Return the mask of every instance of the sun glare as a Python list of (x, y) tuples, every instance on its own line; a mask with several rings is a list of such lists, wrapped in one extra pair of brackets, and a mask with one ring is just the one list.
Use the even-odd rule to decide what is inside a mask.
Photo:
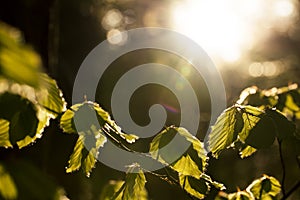
[(263, 35), (264, 31), (265, 30), (278, 24), (278, 18), (285, 18), (280, 28), (282, 28), (283, 23), (286, 29), (291, 22), (287, 23), (289, 17), (293, 17), (294, 11), (294, 3), (290, 0), (267, 0), (263, 1), (259, 0), (226, 0), (222, 1), (212, 0), (186, 0), (181, 3), (174, 6), (173, 13), (173, 28), (178, 31), (186, 35), (201, 45), (211, 57), (227, 62), (234, 62), (240, 59), (244, 50), (251, 49), (253, 42)]

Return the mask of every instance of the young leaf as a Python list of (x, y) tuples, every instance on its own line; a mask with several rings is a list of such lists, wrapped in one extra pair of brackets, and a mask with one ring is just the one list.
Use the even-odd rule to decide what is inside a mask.
[(146, 197), (144, 191), (146, 180), (146, 179), (142, 170), (138, 170), (140, 171), (137, 173), (129, 173), (126, 175), (125, 184), (122, 196), (122, 200), (135, 200), (146, 199)]
[[(181, 174), (195, 176), (193, 177), (199, 178), (200, 174), (205, 171), (205, 166), (206, 168), (208, 158), (205, 151), (203, 143), (199, 141), (196, 137), (191, 134), (185, 129), (181, 127), (177, 128), (172, 126), (167, 128), (158, 134), (152, 141), (150, 145), (150, 153), (152, 157), (162, 163), (167, 165), (171, 164), (170, 167), (174, 170)], [(172, 163), (174, 155), (176, 155), (176, 149), (167, 148), (162, 148), (166, 145), (173, 139), (176, 134), (180, 134), (178, 135), (181, 136), (183, 142), (189, 142), (191, 145), (187, 152), (180, 158), (176, 162)]]
[(243, 119), (241, 117), (238, 108), (239, 107), (233, 106), (224, 111), (218, 118), (216, 122), (212, 128), (211, 132), (209, 135), (209, 146), (210, 150), (215, 157), (217, 158), (223, 150), (230, 146), (235, 141), (236, 141), (238, 134), (241, 129), (243, 123)]
[(38, 89), (36, 89), (36, 98), (39, 104), (40, 105), (44, 108), (51, 114), (53, 115), (52, 119), (53, 118), (57, 117), (58, 115), (59, 114), (66, 110), (66, 103), (64, 99), (61, 91), (58, 87), (56, 81), (48, 76), (48, 75), (44, 73), (40, 73), (41, 83)]
[(239, 134), (239, 140), (243, 142), (243, 144), (249, 135), (251, 129), (252, 130), (258, 122), (259, 121), (261, 116), (265, 113), (264, 111), (258, 108), (251, 106), (240, 106), (241, 111), (242, 113), (242, 117), (244, 122), (244, 126), (242, 130)]
[(69, 133), (74, 133), (88, 129), (92, 125), (96, 126), (97, 128), (102, 129), (118, 136), (126, 140), (129, 144), (135, 142), (138, 138), (138, 136), (131, 134), (126, 134), (122, 132), (120, 127), (116, 125), (116, 124), (110, 117), (109, 113), (103, 110), (98, 104), (90, 102), (85, 102), (81, 104), (75, 104), (63, 114), (60, 120), (60, 126), (64, 132)]
[[(10, 80), (4, 79), (0, 80), (1, 89), (0, 102), (0, 106), (3, 108), (0, 114), (4, 119), (9, 119), (11, 128), (10, 133), (20, 132), (18, 135), (10, 135), (11, 139), (21, 148), (26, 146), (33, 142), (38, 138), (40, 138), (45, 127), (49, 125), (50, 119), (56, 117), (65, 110), (65, 102), (54, 80), (50, 78), (45, 74), (39, 73), (43, 80), (47, 80), (51, 86), (51, 88), (44, 84), (40, 84), (35, 88), (28, 85), (22, 85)], [(35, 126), (31, 126), (33, 122)], [(30, 115), (27, 113), (30, 112)]]
[(202, 173), (199, 169), (197, 165), (191, 158), (189, 155), (185, 155), (187, 156), (183, 156), (177, 161), (173, 164), (172, 163), (171, 168), (180, 174), (181, 177), (181, 175), (186, 176), (191, 176), (197, 179), (199, 179)]
[(0, 23), (0, 76), (1, 76), (19, 83), (22, 84), (26, 84), (36, 88), (39, 84), (39, 73), (41, 70), (41, 60), (37, 53), (32, 50), (29, 46), (25, 45), (21, 42), (23, 40), (19, 31), (1, 22)]
[(210, 176), (209, 176), (205, 174), (203, 172), (199, 178), (196, 178), (192, 176), (188, 176), (181, 174), (179, 174), (179, 183), (182, 188), (188, 193), (193, 196), (198, 198), (201, 199), (205, 198), (206, 194), (210, 191), (211, 187), (212, 186), (219, 190), (224, 190), (225, 188), (223, 184), (213, 181)]
[(176, 134), (176, 130), (171, 127), (168, 127), (162, 131), (154, 137), (154, 138), (150, 144), (150, 148), (149, 150), (151, 157), (162, 163), (167, 165), (171, 163), (169, 162), (172, 162), (173, 154), (175, 154), (174, 152), (168, 151), (164, 148), (175, 136)]
[(13, 179), (10, 174), (6, 171), (5, 167), (1, 164), (0, 165), (0, 197), (2, 197), (4, 199), (17, 199), (18, 195), (18, 193), (17, 188)]
[[(125, 183), (124, 181), (120, 181), (110, 180), (108, 184), (106, 184), (102, 190), (100, 195), (99, 200), (111, 200), (115, 193), (119, 191), (124, 184)], [(117, 200), (121, 200), (121, 198), (122, 194), (120, 194), (115, 198), (113, 199)]]
[(100, 124), (100, 126), (104, 126), (108, 131), (112, 131), (114, 133), (118, 135), (127, 142), (130, 143), (134, 143), (139, 137), (133, 134), (126, 134), (122, 132), (120, 127), (112, 120), (108, 112), (107, 112), (101, 108), (98, 104), (94, 103), (94, 108), (97, 113), (98, 120)]
[(241, 149), (239, 155), (240, 153), (240, 157), (242, 158), (245, 158), (250, 156), (258, 150), (256, 149), (255, 148), (248, 145), (247, 146)]
[(249, 193), (245, 191), (239, 191), (235, 193), (228, 194), (227, 199), (230, 200), (254, 200), (250, 193)]
[(73, 120), (74, 116), (74, 111), (75, 111), (79, 108), (76, 108), (76, 104), (75, 106), (72, 106), (71, 109), (69, 109), (64, 113), (60, 119), (60, 126), (63, 131), (63, 132), (68, 133), (76, 133), (76, 128)]
[(95, 164), (98, 154), (98, 149), (104, 145), (107, 140), (106, 135), (107, 133), (110, 138), (112, 133), (113, 133), (123, 138), (128, 142), (133, 142), (138, 138), (133, 135), (129, 135), (122, 133), (120, 127), (117, 126), (113, 120), (111, 120), (109, 114), (101, 108), (100, 108), (98, 104), (90, 102), (85, 102), (83, 103), (74, 105), (63, 114), (60, 120), (60, 125), (64, 132), (69, 133), (76, 133), (76, 132), (80, 135), (74, 148), (73, 154), (71, 155), (67, 172), (72, 172), (78, 170), (81, 166), (84, 172), (88, 177)]
[[(89, 176), (91, 171), (94, 167), (97, 159), (99, 147), (103, 147), (107, 140), (100, 130), (97, 130), (95, 126), (92, 126), (90, 130), (88, 130), (85, 132), (80, 132), (79, 135), (80, 135), (76, 143), (72, 154), (68, 162), (69, 164), (65, 171), (68, 173), (73, 172), (79, 170), (82, 165), (83, 172), (88, 176)], [(89, 136), (95, 139), (93, 144), (91, 144), (91, 141), (88, 141)]]
[[(135, 165), (134, 165), (129, 168), (125, 180), (121, 186), (119, 182), (118, 187), (120, 188), (116, 191), (115, 187), (113, 189), (115, 192), (113, 196), (109, 196), (112, 198), (109, 198), (109, 199), (120, 200), (147, 200), (147, 192), (145, 188), (146, 179), (144, 174), (142, 170), (140, 169)], [(108, 194), (100, 195), (103, 196), (103, 200), (108, 198), (109, 193)]]
[(201, 141), (190, 133), (185, 128), (179, 127), (180, 128), (176, 128), (177, 132), (193, 145), (191, 149), (190, 147), (187, 153), (196, 163), (201, 172), (204, 172), (206, 168), (208, 159), (206, 149), (205, 151), (204, 145)]
[(206, 195), (210, 188), (209, 184), (204, 180), (202, 179), (197, 179), (191, 176), (179, 175), (179, 182), (182, 188), (188, 193), (193, 196), (198, 197), (196, 198), (201, 199), (205, 198)]
[(273, 125), (275, 126), (276, 134), (277, 138), (281, 140), (294, 135), (296, 128), (295, 124), (290, 121), (282, 114), (278, 111), (273, 109), (267, 109), (266, 112), (272, 119), (273, 121)]
[(12, 147), (12, 145), (9, 139), (9, 121), (2, 119), (0, 119), (0, 146), (2, 147), (9, 148), (7, 147)]
[(257, 149), (264, 148), (268, 147), (272, 145), (275, 139), (275, 132), (276, 130), (272, 120), (268, 115), (264, 114), (261, 117), (260, 115), (260, 119), (256, 124), (249, 132), (249, 134), (245, 141), (246, 143), (247, 144)]
[(252, 193), (256, 200), (257, 199), (273, 199), (269, 197), (275, 197), (279, 194), (281, 190), (281, 186), (278, 180), (273, 177), (265, 175), (263, 175), (263, 177), (259, 179), (254, 180), (247, 188), (246, 191), (249, 191), (247, 192)]
[(36, 133), (37, 128), (39, 120), (36, 115), (36, 109), (34, 105), (27, 99), (22, 98), (21, 96), (6, 92), (0, 95), (0, 107), (3, 108), (0, 113), (0, 117), (8, 121), (9, 121), (9, 140), (12, 145), (17, 144), (18, 141), (23, 140), (27, 136), (33, 137)]

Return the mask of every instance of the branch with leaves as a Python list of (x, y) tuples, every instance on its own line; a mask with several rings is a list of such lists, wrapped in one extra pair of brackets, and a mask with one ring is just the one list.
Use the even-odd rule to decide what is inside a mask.
[[(170, 184), (176, 185), (186, 192), (192, 199), (204, 199), (213, 188), (220, 191), (216, 199), (278, 199), (281, 195), (284, 200), (300, 187), (299, 181), (288, 191), (285, 187), (285, 175), (286, 171), (281, 147), (281, 143), (287, 139), (295, 140), (300, 144), (295, 123), (300, 117), (300, 90), (295, 83), (286, 87), (261, 90), (256, 87), (251, 87), (244, 90), (236, 104), (226, 109), (218, 118), (210, 130), (208, 150), (204, 148), (204, 143), (190, 133), (183, 127), (170, 126), (164, 129), (154, 137), (150, 144), (148, 153), (140, 153), (141, 156), (146, 156), (163, 165), (164, 171), (152, 172), (142, 168), (138, 162), (134, 163), (128, 167), (124, 180), (110, 181), (103, 190), (100, 199), (104, 200), (113, 199), (123, 200), (148, 199), (145, 186), (147, 182), (145, 174), (156, 176)], [(10, 34), (12, 28), (0, 23), (0, 146), (7, 148), (22, 148), (31, 144), (42, 137), (44, 129), (49, 125), (51, 118), (59, 121), (61, 129), (68, 134), (77, 134), (78, 138), (68, 162), (66, 172), (70, 173), (81, 169), (88, 178), (99, 157), (99, 149), (105, 146), (108, 140), (123, 150), (137, 153), (131, 146), (139, 139), (137, 135), (124, 133), (121, 129), (112, 119), (108, 113), (95, 102), (85, 101), (79, 104), (73, 105), (67, 109), (63, 95), (56, 82), (46, 74), (41, 72), (39, 58), (37, 54)], [(213, 180), (208, 174), (207, 169), (209, 162), (209, 154), (218, 159), (227, 148), (237, 148), (241, 158), (249, 157), (259, 150), (272, 146), (275, 140), (278, 140), (283, 174), (281, 183), (275, 178), (267, 175), (255, 180), (244, 190), (233, 193), (225, 193), (226, 188), (224, 184)], [(17, 191), (13, 180), (7, 170), (5, 165), (0, 164), (0, 195), (5, 199), (17, 199)], [(176, 135), (183, 143), (187, 143), (189, 147), (181, 156), (173, 161), (171, 152), (162, 150)], [(27, 76), (20, 76), (14, 69), (7, 66), (18, 66)], [(299, 159), (300, 152), (296, 152)], [(9, 192), (5, 189), (10, 186)], [(21, 59), (25, 57), (29, 59)]]

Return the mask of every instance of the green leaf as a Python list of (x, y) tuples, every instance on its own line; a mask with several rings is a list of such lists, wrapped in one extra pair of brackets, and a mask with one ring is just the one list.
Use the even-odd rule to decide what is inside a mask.
[(249, 193), (245, 191), (239, 191), (235, 193), (228, 194), (228, 200), (254, 200), (250, 193)]
[(5, 168), (1, 163), (0, 165), (0, 197), (2, 197), (4, 199), (17, 199), (18, 195), (18, 192), (14, 181), (10, 174), (9, 174)]
[(289, 137), (293, 136), (296, 130), (296, 128), (295, 124), (288, 120), (283, 114), (276, 110), (272, 109), (267, 109), (266, 112), (272, 119), (273, 121), (273, 125), (275, 126), (276, 134), (277, 138), (281, 140), (286, 138)]
[(242, 130), (239, 134), (239, 140), (243, 142), (245, 142), (245, 141), (249, 135), (250, 131), (251, 130), (253, 129), (260, 119), (260, 118), (265, 112), (262, 110), (258, 108), (251, 106), (240, 106), (242, 114), (242, 117), (244, 122), (244, 126)]
[[(69, 164), (65, 171), (68, 173), (73, 172), (79, 170), (81, 166), (83, 171), (89, 178), (91, 172), (95, 165), (97, 160), (98, 155), (98, 151), (100, 147), (103, 147), (107, 140), (105, 136), (102, 134), (101, 130), (97, 130), (95, 126), (91, 126), (91, 129), (85, 132), (80, 132), (79, 135), (80, 135), (76, 143), (72, 154), (68, 162)], [(88, 140), (89, 137), (95, 139), (93, 140)]]
[(122, 132), (120, 127), (112, 120), (108, 112), (107, 112), (101, 108), (98, 104), (94, 103), (94, 108), (97, 113), (99, 124), (100, 122), (100, 126), (104, 126), (108, 131), (112, 131), (114, 133), (118, 135), (127, 142), (130, 143), (134, 143), (139, 137), (133, 134), (126, 134)]
[(116, 124), (110, 117), (109, 113), (103, 110), (98, 104), (91, 102), (85, 102), (81, 104), (75, 104), (62, 115), (60, 122), (60, 126), (64, 132), (69, 133), (73, 133), (81, 131), (84, 131), (93, 125), (98, 128), (121, 137), (123, 140), (124, 138), (126, 142), (131, 143), (135, 142), (138, 138), (138, 136), (131, 134), (126, 134), (122, 132), (120, 127), (116, 125)]
[(146, 179), (142, 170), (138, 170), (140, 171), (137, 173), (128, 173), (126, 176), (124, 190), (122, 196), (122, 200), (133, 200), (137, 199), (138, 200), (142, 199), (146, 199), (146, 197), (144, 191), (146, 180)]
[(36, 88), (39, 84), (39, 73), (41, 70), (41, 60), (39, 56), (30, 47), (26, 45), (22, 42), (23, 40), (19, 31), (7, 25), (0, 21), (0, 76), (10, 79), (21, 84), (26, 84)]
[(179, 182), (182, 188), (191, 195), (201, 199), (205, 198), (206, 195), (210, 188), (209, 184), (203, 179), (197, 179), (191, 176), (179, 175)]
[(189, 148), (187, 155), (189, 155), (196, 163), (201, 172), (204, 172), (206, 168), (208, 159), (206, 149), (205, 151), (204, 145), (201, 141), (186, 130), (185, 128), (179, 127), (180, 128), (176, 128), (176, 129), (181, 136), (182, 136), (188, 141), (192, 144), (192, 148)]
[(9, 139), (9, 121), (2, 119), (0, 119), (0, 146), (5, 147), (5, 148), (12, 147), (12, 145)]
[(174, 149), (175, 152), (172, 152), (172, 149), (167, 149), (162, 147), (164, 147), (174, 138), (177, 132), (176, 131), (173, 127), (168, 127), (155, 136), (150, 144), (150, 147), (149, 152), (152, 157), (153, 158), (162, 163), (166, 165), (170, 164), (173, 160), (174, 155), (176, 155), (176, 152)]
[[(86, 102), (74, 105), (63, 114), (60, 120), (60, 126), (64, 132), (69, 133), (78, 133), (79, 137), (75, 146), (73, 153), (70, 158), (69, 162), (69, 166), (67, 168), (67, 173), (72, 172), (77, 170), (81, 167), (86, 175), (89, 176), (90, 173), (96, 162), (97, 157), (99, 148), (103, 146), (107, 140), (106, 136), (115, 138), (116, 135), (124, 139), (130, 143), (136, 140), (138, 137), (133, 135), (129, 135), (122, 133), (120, 127), (117, 126), (113, 120), (111, 120), (109, 114), (101, 108), (100, 108), (98, 104), (90, 102)], [(112, 137), (111, 134), (116, 134)]]
[(119, 188), (116, 192), (116, 189), (116, 187), (112, 188), (111, 190), (115, 191), (114, 195), (109, 197), (108, 195), (111, 195), (111, 192), (109, 193), (104, 194), (102, 199), (100, 200), (105, 199), (124, 200), (147, 200), (147, 192), (145, 188), (146, 179), (144, 174), (142, 170), (140, 169), (139, 168), (137, 164), (133, 164), (129, 169), (126, 176), (125, 180), (121, 186), (120, 187), (120, 182), (117, 182), (117, 187)]
[(12, 94), (7, 92), (0, 95), (0, 106), (2, 109), (0, 113), (0, 117), (8, 121), (9, 121), (9, 139), (12, 145), (17, 144), (18, 141), (23, 140), (26, 136), (33, 137), (36, 133), (39, 121), (36, 115), (36, 108), (29, 100), (25, 99), (18, 95)]
[[(202, 142), (201, 142), (194, 136), (185, 129), (181, 127), (177, 128), (177, 127), (172, 126), (168, 127), (157, 135), (154, 138), (150, 144), (150, 155), (155, 159), (162, 163), (167, 165), (171, 164), (171, 168), (181, 174), (195, 176), (193, 177), (199, 178), (200, 174), (205, 171), (206, 166), (208, 158)], [(177, 133), (181, 136), (183, 142), (189, 142), (191, 145), (187, 152), (180, 158), (174, 162), (174, 155), (176, 155), (176, 149), (167, 148), (163, 148), (172, 140)]]
[(245, 147), (240, 150), (240, 154), (239, 152), (241, 158), (245, 158), (250, 156), (258, 150), (256, 149), (255, 148), (248, 145), (245, 146), (247, 147)]
[(276, 130), (272, 119), (269, 115), (263, 114), (264, 115), (260, 116), (260, 120), (257, 123), (249, 132), (249, 134), (245, 141), (246, 143), (247, 144), (257, 149), (264, 148), (268, 147), (272, 145), (275, 139), (275, 134)]
[[(111, 200), (115, 193), (119, 191), (123, 185), (124, 185), (125, 181), (120, 181), (110, 180), (108, 184), (106, 184), (101, 192), (99, 200)], [(113, 199), (117, 200), (121, 200), (121, 198), (122, 194), (120, 194), (115, 198)], [(146, 192), (145, 194), (147, 194)]]
[(210, 191), (212, 185), (215, 189), (222, 190), (226, 189), (224, 185), (215, 181), (212, 180), (211, 177), (206, 174), (202, 173), (199, 178), (195, 178), (195, 176), (191, 176), (182, 174), (179, 173), (178, 178), (179, 176), (179, 183), (182, 188), (188, 193), (193, 196), (198, 198), (201, 199), (205, 198), (206, 194)]
[(236, 141), (238, 134), (241, 130), (241, 129), (243, 122), (241, 115), (239, 112), (239, 108), (235, 106), (232, 106), (224, 111), (218, 118), (216, 122), (212, 128), (211, 132), (209, 135), (209, 146), (210, 150), (215, 157), (217, 158), (223, 150), (232, 145), (234, 141)]
[(199, 169), (197, 165), (191, 158), (188, 154), (187, 156), (183, 156), (177, 161), (173, 164), (171, 166), (172, 169), (176, 171), (181, 175), (188, 176), (188, 175), (196, 178), (199, 179), (202, 173)]
[(81, 105), (82, 104), (78, 104), (74, 105), (64, 113), (60, 119), (60, 126), (62, 130), (66, 133), (75, 133), (77, 132), (76, 129), (74, 122), (74, 117), (75, 113), (79, 108)]
[(226, 188), (224, 185), (224, 184), (211, 180), (213, 179), (208, 175), (203, 173), (201, 176), (201, 179), (205, 180), (205, 181), (216, 188), (216, 189), (221, 190), (225, 190)]
[(247, 187), (246, 191), (250, 192), (254, 195), (255, 199), (272, 199), (268, 197), (275, 197), (279, 194), (281, 190), (281, 186), (278, 180), (273, 177), (265, 175), (262, 176), (264, 177), (255, 180)]
[[(5, 79), (0, 79), (0, 106), (2, 109), (0, 113), (0, 116), (5, 119), (9, 119), (11, 128), (10, 132), (21, 132), (15, 137), (17, 135), (12, 135), (12, 140), (21, 148), (26, 146), (33, 142), (38, 138), (42, 137), (42, 134), (45, 127), (49, 125), (50, 119), (56, 117), (65, 110), (65, 101), (61, 95), (60, 91), (54, 83), (52, 79), (45, 74), (40, 74), (43, 79), (47, 78), (47, 80), (53, 83), (52, 88), (48, 87), (44, 84), (40, 84), (38, 87), (34, 88), (27, 85), (21, 85), (12, 81)], [(50, 108), (46, 108), (47, 105)], [(30, 126), (34, 123), (34, 126)], [(56, 99), (54, 102), (53, 98)], [(12, 122), (13, 115), (14, 117)], [(20, 130), (21, 127), (22, 132)], [(19, 134), (23, 133), (23, 135)]]
[(53, 115), (52, 119), (53, 118), (57, 117), (59, 114), (66, 110), (66, 103), (63, 97), (63, 95), (61, 91), (58, 87), (56, 81), (48, 76), (48, 75), (44, 73), (40, 73), (41, 83), (38, 89), (36, 89), (36, 98), (39, 104), (46, 109), (49, 113)]

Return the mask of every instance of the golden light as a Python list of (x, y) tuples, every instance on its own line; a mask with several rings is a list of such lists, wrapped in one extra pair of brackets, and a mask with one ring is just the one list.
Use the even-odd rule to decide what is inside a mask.
[(110, 44), (117, 45), (123, 45), (127, 40), (127, 36), (126, 32), (121, 32), (120, 30), (116, 29), (112, 29), (107, 32), (107, 39)]
[(274, 6), (274, 12), (279, 16), (285, 17), (288, 16), (292, 15), (294, 11), (294, 7), (291, 1), (287, 0), (279, 0), (281, 1), (277, 1)]
[(286, 21), (278, 26), (280, 18), (288, 18), (294, 17), (295, 6), (293, 0), (236, 0), (225, 0), (221, 1), (213, 0), (186, 0), (174, 5), (173, 14), (173, 29), (186, 35), (201, 45), (212, 58), (227, 62), (235, 62), (241, 58), (244, 50), (249, 50), (253, 45), (254, 41), (258, 41), (269, 29), (277, 26), (285, 31), (291, 23)]

